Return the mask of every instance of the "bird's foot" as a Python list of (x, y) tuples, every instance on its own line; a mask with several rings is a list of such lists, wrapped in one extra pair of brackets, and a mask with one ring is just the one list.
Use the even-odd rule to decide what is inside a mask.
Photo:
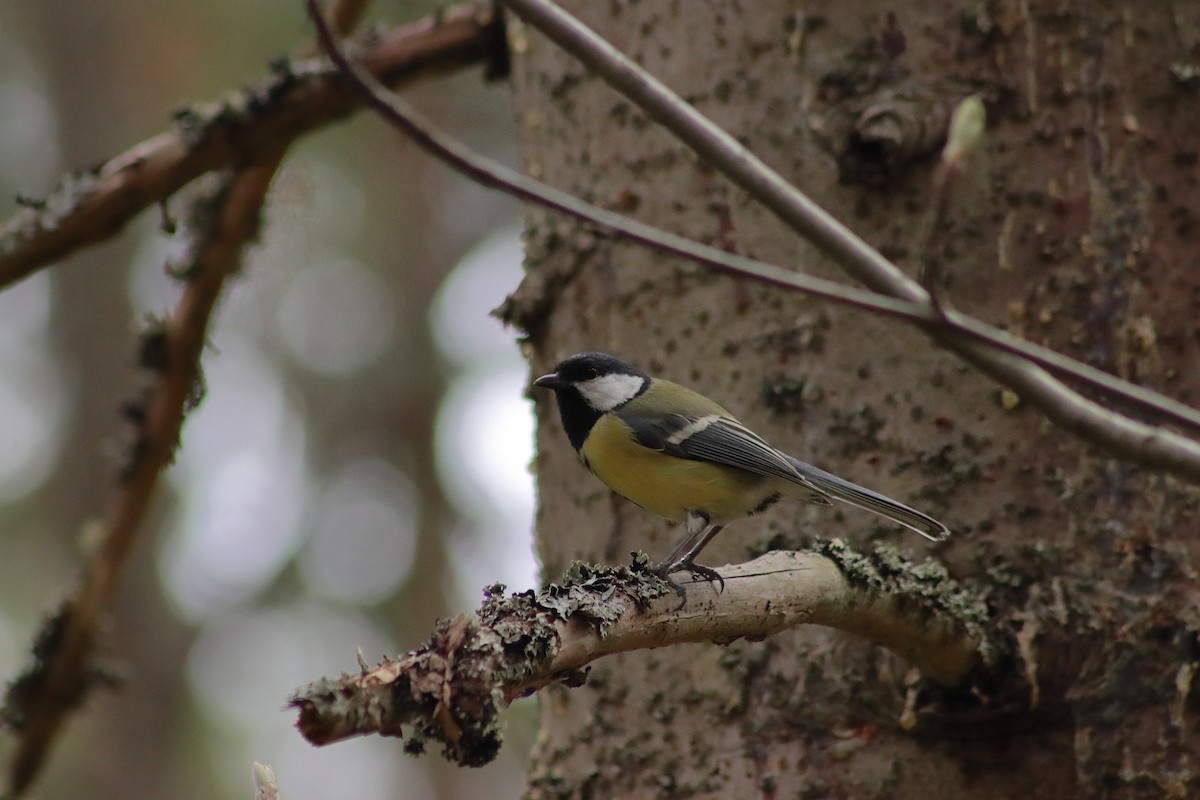
[(650, 573), (669, 585), (679, 598), (679, 604), (675, 610), (681, 610), (686, 604), (687, 599), (686, 592), (682, 585), (670, 577), (669, 568), (668, 564), (662, 563), (650, 569)]
[(687, 571), (704, 580), (718, 584), (718, 593), (724, 592), (724, 580), (720, 573), (711, 568), (696, 564), (689, 559), (682, 559), (673, 563), (663, 562), (651, 568), (650, 572), (671, 586), (680, 599), (680, 603), (676, 610), (681, 610), (686, 604), (687, 598), (685, 588), (669, 576), (674, 572)]

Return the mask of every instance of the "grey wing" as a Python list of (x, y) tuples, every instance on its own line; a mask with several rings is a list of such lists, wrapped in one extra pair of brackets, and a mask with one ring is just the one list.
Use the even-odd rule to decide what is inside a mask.
[(786, 455), (772, 447), (755, 433), (731, 417), (716, 414), (693, 418), (678, 414), (652, 420), (633, 415), (622, 414), (620, 418), (630, 426), (638, 442), (644, 446), (681, 458), (718, 463), (766, 476), (777, 477), (812, 489), (815, 495), (824, 495), (819, 487), (796, 470)]
[(934, 541), (940, 541), (948, 537), (951, 532), (947, 526), (926, 514), (886, 496), (848, 481), (804, 462), (788, 457), (794, 468), (820, 489), (838, 499), (887, 518)]

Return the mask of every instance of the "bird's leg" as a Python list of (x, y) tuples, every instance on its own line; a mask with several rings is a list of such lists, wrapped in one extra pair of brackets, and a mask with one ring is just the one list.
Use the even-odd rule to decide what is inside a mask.
[(707, 516), (696, 514), (688, 514), (688, 533), (676, 545), (669, 556), (653, 568), (653, 572), (672, 586), (681, 599), (680, 609), (686, 604), (686, 595), (681, 585), (669, 577), (671, 573), (685, 570), (708, 581), (719, 583), (719, 592), (724, 590), (724, 579), (716, 570), (693, 563), (696, 557), (713, 537), (723, 529), (723, 525), (709, 525)]
[(720, 525), (711, 525), (696, 535), (690, 535), (677, 546), (669, 558), (664, 562), (667, 566), (667, 573), (687, 570), (709, 581), (719, 582), (721, 592), (724, 587), (724, 582), (722, 577), (716, 570), (696, 564), (694, 560), (711, 539), (724, 528)]

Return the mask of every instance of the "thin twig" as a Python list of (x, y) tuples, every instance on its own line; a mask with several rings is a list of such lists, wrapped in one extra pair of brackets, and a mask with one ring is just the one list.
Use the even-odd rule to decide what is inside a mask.
[(61, 619), (62, 631), (52, 652), (39, 655), (39, 661), (26, 677), (26, 693), (6, 697), (6, 712), (10, 714), (19, 706), (18, 744), (10, 765), (9, 792), (14, 797), (24, 794), (38, 774), (68, 713), (77, 706), (92, 686), (88, 676), (102, 618), (108, 610), (160, 476), (173, 459), (185, 414), (200, 382), (199, 360), (212, 311), (228, 276), (237, 270), (243, 248), (257, 233), (259, 214), (272, 174), (252, 167), (227, 186), (219, 186), (202, 201), (213, 204), (215, 222), (193, 256), (189, 271), (190, 279), (177, 307), (165, 323), (159, 342), (167, 349), (159, 362), (157, 380), (140, 406), (137, 439), (103, 527), (99, 545), (87, 558), (78, 588), (68, 600)]
[[(1072, 400), (1070, 407), (1046, 414), (1067, 429), (1106, 446), (1131, 462), (1172, 472), (1193, 481), (1200, 481), (1200, 443), (1122, 416), (1076, 394), (1040, 370), (1028, 367), (1007, 354), (1063, 373), (1117, 397), (1140, 410), (1200, 431), (1200, 411), (1125, 381), (955, 311), (944, 310), (944, 317), (931, 309), (926, 301), (908, 301), (848, 287), (710, 248), (597, 207), (484, 158), (437, 130), (405, 102), (387, 93), (385, 88), (346, 58), (333, 38), (321, 35), (324, 26), (315, 18), (324, 47), (332, 60), (357, 82), (373, 107), (420, 146), (478, 183), (557, 211), (652, 248), (769, 285), (809, 294), (846, 306), (921, 323), (928, 329), (943, 327), (954, 331), (962, 339), (985, 344), (990, 354), (985, 371), (999, 375), (1000, 382), (1044, 403), (1064, 391)], [(1010, 382), (1003, 377), (1009, 368), (1015, 373)], [(1087, 414), (1067, 413), (1083, 406)]]
[[(702, 114), (560, 7), (547, 0), (499, 0), (578, 59), (691, 148), (705, 160), (868, 287), (885, 294), (911, 301), (930, 311), (927, 293), (913, 280)], [(1036, 407), (1058, 425), (1128, 461), (1200, 482), (1200, 443), (1113, 412), (1075, 392), (1038, 367), (1052, 365), (1056, 371), (1100, 389), (1160, 419), (1168, 419), (1196, 430), (1200, 424), (1200, 411), (1028, 343), (1019, 346), (1021, 359), (1012, 357), (1013, 348), (997, 345), (1021, 341), (960, 313), (947, 311), (940, 322), (923, 326), (943, 344)], [(1037, 360), (1029, 356), (1040, 349)]]
[(502, 587), (493, 587), (478, 616), (460, 616), (439, 626), (428, 646), (355, 674), (322, 679), (296, 691), (289, 703), (300, 710), (296, 725), (310, 742), (321, 745), (364, 734), (407, 736), (409, 750), (418, 752), (427, 739), (440, 742), (448, 759), (474, 767), (491, 759), (499, 748), (497, 721), (503, 704), (554, 682), (582, 683), (586, 664), (611, 654), (688, 643), (762, 638), (801, 624), (818, 624), (862, 636), (902, 656), (939, 684), (957, 685), (982, 663), (986, 606), (927, 563), (917, 567), (887, 548), (860, 555), (836, 539), (811, 552), (772, 552), (744, 564), (723, 567), (724, 592), (703, 581), (688, 585), (688, 605), (680, 610), (673, 591), (643, 569), (576, 565), (565, 584), (503, 598)]
[[(127, 406), (127, 417), (136, 424), (136, 436), (95, 547), (84, 564), (79, 586), (53, 620), (53, 635), (40, 635), (34, 665), (10, 687), (5, 700), (4, 717), (17, 731), (17, 744), (10, 763), (8, 796), (23, 796), (39, 774), (66, 719), (95, 685), (93, 658), (104, 616), (108, 611), (159, 480), (173, 460), (185, 417), (203, 392), (201, 357), (212, 315), (228, 279), (239, 270), (246, 247), (258, 236), (262, 209), (273, 178), (283, 158), (284, 149), (275, 148), (274, 155), (236, 172), (214, 175), (210, 185), (191, 202), (190, 225), (191, 247), (182, 273), (187, 284), (174, 311), (161, 325), (143, 335), (142, 366), (152, 371), (155, 379), (141, 398)], [(337, 0), (353, 7), (360, 0)], [(358, 18), (353, 10), (342, 19)]]
[[(164, 200), (205, 172), (242, 166), (270, 157), (302, 135), (352, 113), (360, 104), (356, 92), (332, 75), (324, 59), (284, 61), (248, 89), (211, 104), (178, 111), (176, 127), (139, 144), (89, 172), (68, 176), (39, 207), (22, 209), (0, 227), (0, 288), (8, 286), (74, 251), (117, 234), (135, 215)], [(366, 68), (385, 83), (396, 86), (493, 59), (503, 46), (503, 35), (495, 13), (473, 5), (457, 5), (422, 20), (384, 32), (357, 50)], [(352, 0), (347, 18), (353, 18), (362, 0)]]

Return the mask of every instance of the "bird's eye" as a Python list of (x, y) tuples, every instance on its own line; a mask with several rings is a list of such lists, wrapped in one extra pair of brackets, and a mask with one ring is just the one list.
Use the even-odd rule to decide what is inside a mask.
[(586, 379), (589, 380), (599, 377), (599, 370), (596, 368), (589, 368), (586, 373)]

